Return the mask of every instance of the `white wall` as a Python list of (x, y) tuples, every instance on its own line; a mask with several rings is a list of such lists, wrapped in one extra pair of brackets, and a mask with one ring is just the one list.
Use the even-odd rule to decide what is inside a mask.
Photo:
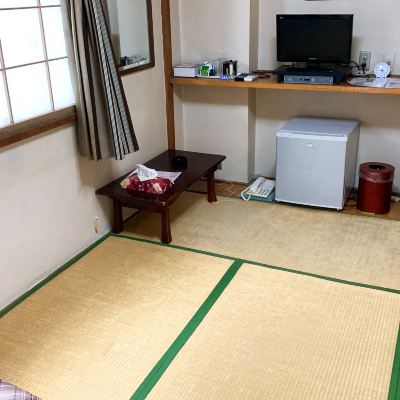
[(276, 36), (275, 15), (281, 13), (295, 13), (304, 14), (308, 13), (323, 14), (354, 14), (353, 39), (353, 47), (352, 56), (354, 60), (358, 62), (359, 50), (372, 51), (372, 66), (381, 61), (385, 51), (395, 52), (399, 58), (397, 64), (395, 61), (395, 72), (400, 73), (400, 50), (398, 46), (400, 39), (400, 29), (397, 18), (400, 14), (400, 2), (396, 0), (382, 0), (378, 2), (374, 0), (323, 0), (315, 1), (293, 0), (260, 0), (259, 49), (259, 60), (260, 68), (273, 69), (276, 65)]
[(148, 31), (147, 10), (147, 4), (146, 0), (107, 0), (107, 7), (113, 43), (116, 51), (117, 58), (128, 56), (140, 55), (146, 59), (150, 58)]
[[(256, 161), (256, 173), (274, 177), (275, 169), (275, 133), (287, 120), (296, 116), (326, 117), (356, 119), (361, 122), (361, 133), (359, 151), (359, 163), (367, 161), (378, 161), (391, 163), (396, 167), (395, 190), (400, 191), (400, 117), (399, 113), (400, 103), (398, 96), (345, 94), (333, 93), (285, 92), (258, 90), (257, 96)], [(280, 0), (260, 0), (259, 47), (259, 68), (273, 69), (277, 66), (276, 53), (275, 15), (279, 13), (342, 13), (354, 14), (354, 28), (353, 57), (357, 62), (359, 50), (368, 50), (372, 52), (372, 66), (381, 61), (384, 51), (398, 52), (398, 61), (395, 65), (395, 72), (400, 73), (400, 51), (398, 47), (400, 40), (400, 28), (396, 16), (400, 14), (400, 2), (393, 0), (383, 0), (378, 3), (372, 0), (342, 0), (320, 1)]]
[[(218, 178), (240, 181), (247, 181), (254, 172), (249, 170), (247, 155), (255, 150), (248, 147), (249, 114), (248, 110), (249, 94), (247, 90), (230, 90), (211, 88), (186, 87), (176, 90), (175, 109), (177, 144), (187, 150), (223, 154), (227, 155), (227, 159), (223, 164), (223, 169), (216, 174)], [(230, 0), (205, 0), (201, 1), (173, 0), (171, 16), (173, 31), (173, 55), (174, 63), (185, 62), (202, 62), (222, 57), (239, 61), (238, 71), (247, 71), (251, 60), (249, 26), (251, 17), (250, 0), (242, 0), (234, 2)]]
[[(274, 177), (275, 171), (275, 132), (289, 119), (296, 116), (310, 116), (358, 119), (361, 123), (359, 162), (375, 160), (392, 163), (398, 170), (395, 181), (395, 190), (400, 191), (400, 115), (397, 111), (400, 105), (398, 96), (292, 92), (256, 90), (256, 128), (255, 149), (251, 149), (252, 139), (250, 135), (248, 145), (244, 147), (251, 121), (244, 118), (246, 103), (251, 116), (252, 96), (245, 89), (239, 90), (190, 87), (185, 86), (176, 90), (176, 122), (178, 135), (184, 148), (192, 150), (210, 151), (217, 150), (228, 156), (220, 178), (241, 181), (250, 170), (244, 160), (251, 161), (251, 152), (255, 150), (255, 173)], [(400, 41), (400, 26), (397, 21), (400, 10), (400, 3), (396, 0), (383, 0), (378, 3), (372, 0), (340, 0), (318, 1), (290, 0), (231, 0), (217, 1), (173, 0), (174, 10), (173, 26), (175, 30), (173, 38), (174, 52), (180, 55), (176, 62), (190, 62), (225, 56), (239, 59), (242, 70), (258, 56), (258, 67), (265, 69), (273, 69), (277, 66), (276, 53), (275, 14), (280, 13), (354, 13), (354, 32), (353, 57), (357, 60), (360, 49), (372, 51), (372, 65), (381, 60), (385, 51), (398, 52), (394, 71), (400, 73), (400, 52), (397, 45)], [(254, 38), (255, 17), (258, 5), (258, 55), (249, 51), (254, 44), (254, 40), (249, 44), (250, 37)]]
[(117, 60), (119, 60), (121, 56), (120, 41), (120, 35), (118, 13), (118, 1), (112, 0), (106, 0), (107, 7), (106, 11), (108, 14), (108, 21), (109, 19), (111, 37), (114, 48), (114, 50)]
[[(182, 63), (182, 58), (181, 47), (182, 43), (181, 38), (181, 29), (180, 6), (180, 0), (170, 0), (171, 28), (171, 40), (173, 44), (172, 64), (175, 65)], [(175, 143), (177, 149), (184, 149), (183, 116), (183, 94), (182, 92), (183, 88), (179, 87), (175, 87), (174, 94), (175, 129)]]
[(182, 59), (192, 62), (202, 62), (222, 57), (238, 60), (240, 70), (247, 71), (249, 64), (249, 31), (248, 27), (250, 19), (250, 0), (238, 0), (234, 1), (230, 0), (205, 0), (201, 1), (191, 0), (179, 0), (180, 12), (180, 22), (173, 20), (171, 24), (180, 23), (181, 47), (181, 55)]
[(147, 59), (150, 57), (148, 36), (147, 13), (147, 4), (146, 0), (117, 0), (118, 12), (118, 20), (120, 36), (121, 56), (127, 56), (140, 55)]
[[(4, 307), (100, 237), (110, 230), (111, 203), (108, 199), (96, 196), (94, 192), (96, 188), (132, 169), (137, 162), (144, 162), (167, 148), (165, 108), (164, 74), (163, 70), (160, 0), (153, 0), (153, 8), (156, 67), (122, 78), (141, 150), (122, 161), (106, 160), (99, 162), (88, 161), (78, 156), (74, 127), (67, 127), (0, 150), (0, 185), (2, 189), (0, 197), (0, 236), (1, 240), (0, 263), (0, 310)], [(91, 219), (96, 216), (100, 217), (100, 233), (95, 235)]]
[(184, 150), (227, 155), (227, 159), (222, 163), (222, 171), (217, 171), (217, 178), (244, 182), (248, 180), (248, 155), (251, 150), (248, 146), (249, 115), (248, 110), (248, 90), (234, 89), (229, 91), (228, 99), (224, 88), (187, 88), (183, 89), (183, 107), (184, 117), (183, 121), (184, 143)]

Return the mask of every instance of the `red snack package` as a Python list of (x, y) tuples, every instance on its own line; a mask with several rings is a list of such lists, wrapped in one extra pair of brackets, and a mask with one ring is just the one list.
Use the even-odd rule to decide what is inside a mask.
[(126, 189), (134, 191), (150, 193), (155, 194), (162, 194), (170, 188), (171, 188), (173, 184), (170, 179), (158, 178), (151, 179), (144, 181), (140, 181), (137, 175), (133, 175), (128, 177), (123, 181), (121, 182), (121, 186)]

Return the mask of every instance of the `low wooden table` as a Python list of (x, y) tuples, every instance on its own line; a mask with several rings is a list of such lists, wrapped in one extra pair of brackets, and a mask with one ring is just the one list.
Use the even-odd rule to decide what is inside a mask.
[(215, 185), (214, 174), (219, 164), (225, 160), (226, 156), (175, 150), (168, 150), (148, 162), (145, 163), (146, 166), (160, 171), (177, 171), (172, 164), (172, 159), (176, 156), (185, 156), (188, 161), (188, 165), (186, 169), (182, 170), (181, 176), (177, 179), (172, 187), (163, 194), (159, 195), (125, 190), (120, 185), (121, 181), (131, 173), (129, 173), (121, 177), (107, 185), (97, 190), (96, 194), (107, 196), (113, 200), (114, 218), (112, 233), (120, 233), (123, 229), (122, 207), (126, 207), (156, 212), (161, 214), (161, 238), (163, 243), (170, 243), (172, 240), (170, 224), (170, 208), (182, 192), (185, 190), (201, 177), (207, 177), (208, 202), (213, 202), (217, 201), (215, 189)]

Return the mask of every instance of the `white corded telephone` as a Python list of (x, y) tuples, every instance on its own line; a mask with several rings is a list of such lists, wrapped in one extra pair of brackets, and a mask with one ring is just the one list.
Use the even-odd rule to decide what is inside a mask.
[(275, 181), (267, 179), (263, 177), (260, 177), (240, 194), (243, 200), (248, 201), (254, 196), (255, 197), (268, 198), (275, 189)]

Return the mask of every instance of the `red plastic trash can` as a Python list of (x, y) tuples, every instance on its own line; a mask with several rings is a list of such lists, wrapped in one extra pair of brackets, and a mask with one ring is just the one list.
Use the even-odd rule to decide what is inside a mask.
[(358, 199), (357, 206), (358, 210), (365, 212), (377, 214), (385, 214), (390, 211), (392, 190), (395, 168), (391, 165), (383, 163), (373, 162), (360, 164), (359, 177)]

